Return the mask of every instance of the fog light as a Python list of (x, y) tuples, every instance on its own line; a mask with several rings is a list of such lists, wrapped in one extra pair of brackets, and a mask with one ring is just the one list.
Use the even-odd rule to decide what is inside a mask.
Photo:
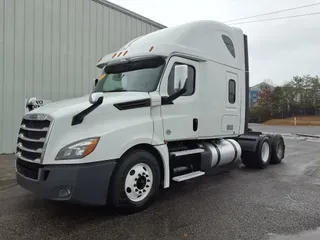
[(65, 189), (61, 189), (58, 194), (58, 197), (61, 198), (66, 198), (70, 196), (71, 194), (71, 190), (68, 188), (63, 188)]

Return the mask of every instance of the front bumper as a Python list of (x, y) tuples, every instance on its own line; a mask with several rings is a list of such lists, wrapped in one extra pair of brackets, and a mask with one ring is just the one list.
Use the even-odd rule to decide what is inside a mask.
[(32, 163), (17, 159), (16, 164), (16, 173), (17, 183), (22, 187), (44, 198), (53, 200), (66, 201), (88, 205), (105, 205), (106, 203), (111, 176), (116, 164), (116, 160), (112, 160), (88, 164), (68, 165), (43, 165)]

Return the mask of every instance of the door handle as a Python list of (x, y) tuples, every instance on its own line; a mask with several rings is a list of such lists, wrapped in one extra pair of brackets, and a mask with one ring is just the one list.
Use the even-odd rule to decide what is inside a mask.
[(199, 119), (195, 118), (193, 120), (193, 131), (197, 131), (198, 129), (198, 120)]

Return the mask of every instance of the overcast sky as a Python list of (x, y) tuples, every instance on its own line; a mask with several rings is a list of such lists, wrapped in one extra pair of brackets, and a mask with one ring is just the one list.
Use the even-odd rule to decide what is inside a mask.
[[(264, 22), (243, 24), (234, 26), (241, 27), (248, 36), (249, 40), (250, 74), (250, 86), (267, 79), (271, 79), (274, 85), (280, 85), (290, 80), (295, 75), (302, 75), (306, 74), (315, 75), (320, 75), (320, 15), (310, 16)], [(279, 1), (273, 0), (109, 0), (112, 2), (160, 23), (167, 26), (172, 26), (195, 20), (206, 20), (210, 19), (225, 22), (226, 21), (299, 6), (320, 2), (319, 0), (283, 0)], [(266, 16), (255, 19), (241, 20), (246, 21), (316, 12), (320, 12), (320, 5), (310, 7)]]

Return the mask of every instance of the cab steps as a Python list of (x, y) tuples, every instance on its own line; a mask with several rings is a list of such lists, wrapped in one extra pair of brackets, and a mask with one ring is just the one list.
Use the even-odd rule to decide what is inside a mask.
[(180, 182), (184, 181), (198, 177), (199, 177), (205, 174), (205, 172), (201, 171), (196, 171), (194, 172), (189, 173), (182, 175), (176, 176), (172, 178), (173, 181)]

